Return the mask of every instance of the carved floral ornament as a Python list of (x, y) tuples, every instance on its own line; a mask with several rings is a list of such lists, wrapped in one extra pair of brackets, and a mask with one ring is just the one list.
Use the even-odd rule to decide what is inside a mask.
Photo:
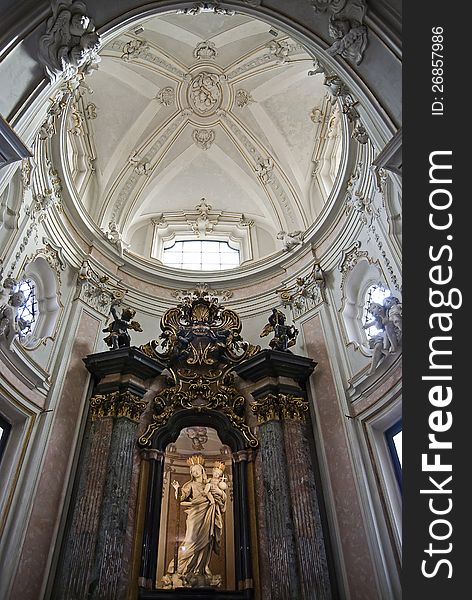
[(188, 97), (190, 105), (196, 113), (203, 116), (207, 116), (214, 113), (220, 107), (222, 100), (222, 92), (220, 82), (221, 75), (207, 71), (201, 71), (192, 77), (190, 83), (188, 91)]
[(220, 305), (217, 298), (210, 296), (206, 290), (201, 289), (186, 297), (177, 307), (169, 309), (162, 317), (160, 326), (162, 332), (158, 340), (154, 340), (139, 349), (145, 354), (162, 362), (173, 376), (169, 383), (153, 400), (152, 422), (137, 442), (143, 447), (150, 446), (153, 433), (165, 424), (175, 412), (185, 410), (197, 410), (201, 412), (216, 411), (223, 413), (234, 427), (240, 431), (249, 447), (257, 446), (257, 439), (245, 420), (245, 399), (236, 389), (232, 370), (234, 366), (258, 352), (261, 348), (244, 341), (240, 334), (242, 326), (239, 316), (235, 312)]
[(215, 131), (210, 129), (195, 129), (192, 134), (192, 137), (196, 145), (203, 150), (209, 149), (215, 140)]
[(193, 57), (199, 60), (214, 60), (219, 55), (214, 42), (206, 40), (206, 41), (199, 42), (193, 52)]
[(360, 258), (368, 258), (368, 251), (360, 251), (361, 243), (362, 242), (358, 241), (348, 250), (343, 251), (341, 260), (339, 265), (339, 269), (343, 274), (348, 272), (354, 268)]
[(233, 295), (232, 290), (216, 290), (209, 287), (208, 283), (199, 283), (194, 289), (180, 290), (173, 290), (170, 295), (179, 302), (183, 302), (186, 297), (192, 297), (197, 298), (204, 295), (210, 299), (221, 299), (225, 301), (230, 299)]
[(277, 291), (284, 307), (289, 306), (293, 314), (295, 320), (321, 304), (325, 301), (326, 277), (319, 263), (315, 263), (310, 273), (306, 276), (297, 278), (295, 284)]
[(79, 298), (87, 304), (99, 312), (108, 316), (112, 304), (116, 304), (122, 301), (128, 290), (112, 282), (108, 276), (99, 274), (90, 264), (88, 260), (84, 260), (79, 270), (77, 278), (77, 291), (76, 298)]

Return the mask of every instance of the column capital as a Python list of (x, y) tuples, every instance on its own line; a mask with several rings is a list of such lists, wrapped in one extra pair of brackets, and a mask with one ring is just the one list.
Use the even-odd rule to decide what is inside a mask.
[(109, 417), (125, 417), (135, 422), (139, 422), (140, 416), (145, 409), (147, 404), (141, 397), (143, 396), (134, 394), (128, 391), (116, 391), (103, 394), (94, 394), (90, 399), (90, 407), (92, 420)]
[(306, 417), (309, 412), (309, 407), (308, 402), (303, 396), (299, 396), (292, 394), (282, 394), (284, 393), (272, 394), (270, 393), (263, 396), (259, 397), (252, 403), (251, 408), (258, 420), (260, 425), (273, 420), (285, 420), (289, 419), (297, 421), (305, 421)]

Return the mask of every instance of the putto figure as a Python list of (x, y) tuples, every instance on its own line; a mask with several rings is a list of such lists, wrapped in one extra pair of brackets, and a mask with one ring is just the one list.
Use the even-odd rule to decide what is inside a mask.
[(122, 311), (121, 316), (118, 316), (116, 305), (112, 305), (110, 311), (114, 319), (102, 332), (108, 332), (108, 336), (104, 340), (110, 348), (112, 350), (113, 350), (123, 347), (129, 347), (131, 340), (128, 330), (143, 331), (140, 325), (137, 321), (130, 321), (135, 316), (136, 312), (134, 309), (128, 308), (124, 308)]
[(0, 341), (5, 341), (7, 347), (10, 347), (14, 339), (21, 331), (24, 325), (21, 319), (18, 319), (18, 308), (25, 303), (25, 297), (22, 291), (15, 291), (17, 282), (10, 278), (6, 278), (3, 283), (3, 289), (0, 290)]
[(259, 337), (264, 337), (273, 331), (274, 336), (269, 343), (271, 349), (289, 352), (291, 352), (287, 349), (295, 344), (299, 331), (292, 325), (289, 326), (285, 324), (286, 318), (282, 312), (273, 307), (272, 312), (268, 319), (268, 322), (263, 329)]
[(367, 375), (372, 375), (383, 358), (389, 354), (394, 354), (401, 351), (402, 333), (402, 305), (399, 299), (394, 296), (389, 296), (384, 299), (382, 304), (372, 302), (369, 307), (369, 311), (373, 318), (372, 320), (364, 324), (364, 329), (368, 329), (373, 326), (377, 327), (378, 332), (369, 339), (369, 345), (373, 352), (370, 368)]
[(46, 33), (41, 37), (39, 47), (39, 58), (44, 65), (47, 73), (51, 80), (55, 81), (59, 76), (64, 76), (67, 81), (75, 77), (80, 73), (87, 74), (96, 68), (100, 58), (97, 54), (101, 44), (100, 36), (96, 33), (94, 23), (86, 14), (86, 4), (78, 0), (52, 0), (52, 16), (47, 20)]

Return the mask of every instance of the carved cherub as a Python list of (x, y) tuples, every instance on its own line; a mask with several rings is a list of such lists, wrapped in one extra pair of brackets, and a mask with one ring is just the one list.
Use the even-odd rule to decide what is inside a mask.
[(10, 347), (15, 337), (21, 330), (25, 323), (18, 319), (18, 308), (25, 303), (25, 294), (21, 291), (14, 291), (17, 282), (10, 278), (6, 278), (3, 284), (3, 288), (0, 292), (0, 339), (5, 339), (7, 347)]
[(102, 332), (108, 332), (108, 336), (104, 340), (112, 350), (124, 347), (129, 347), (131, 339), (128, 330), (132, 329), (136, 331), (143, 331), (140, 325), (137, 321), (130, 321), (135, 316), (136, 312), (134, 309), (128, 308), (123, 309), (120, 318), (116, 310), (116, 305), (112, 305), (110, 311), (114, 319)]
[(288, 348), (294, 345), (299, 332), (293, 325), (287, 326), (285, 323), (286, 317), (282, 312), (273, 307), (272, 312), (268, 319), (268, 322), (263, 329), (259, 337), (264, 337), (274, 331), (274, 338), (268, 343), (273, 350), (288, 351)]
[(277, 239), (282, 241), (284, 246), (283, 249), (285, 251), (289, 251), (302, 243), (303, 232), (299, 230), (291, 232), (280, 231), (277, 235)]

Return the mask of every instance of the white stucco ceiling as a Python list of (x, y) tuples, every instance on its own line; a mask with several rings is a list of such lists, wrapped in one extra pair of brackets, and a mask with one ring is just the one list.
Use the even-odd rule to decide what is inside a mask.
[[(106, 230), (110, 221), (115, 221), (130, 250), (149, 255), (145, 240), (147, 221), (169, 212), (194, 210), (201, 198), (205, 198), (215, 210), (241, 214), (254, 221), (254, 236), (264, 236), (264, 253), (280, 251), (276, 236), (279, 231), (305, 231), (313, 223), (320, 206), (320, 198), (313, 198), (317, 188), (313, 183), (313, 154), (316, 142), (316, 124), (311, 117), (312, 110), (330, 105), (322, 100), (326, 93), (322, 75), (307, 76), (313, 60), (300, 44), (268, 24), (246, 15), (225, 16), (212, 13), (202, 13), (198, 15), (170, 14), (153, 17), (122, 32), (102, 48), (99, 69), (89, 81), (92, 93), (86, 91), (86, 102), (94, 102), (97, 116), (90, 121), (88, 132), (95, 150), (93, 185), (83, 196), (84, 205), (99, 227)], [(267, 243), (267, 232), (273, 236), (273, 244)], [(202, 41), (209, 44), (199, 50)]]

